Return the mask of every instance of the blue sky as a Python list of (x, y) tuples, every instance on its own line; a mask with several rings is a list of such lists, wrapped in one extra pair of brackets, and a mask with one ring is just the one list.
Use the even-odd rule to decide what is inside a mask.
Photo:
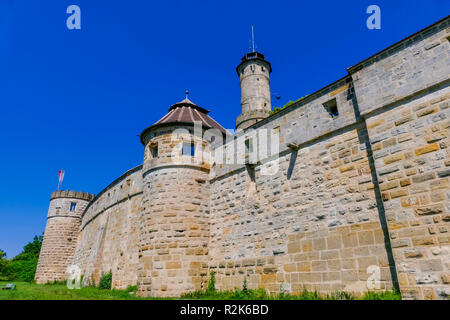
[[(279, 106), (317, 90), (345, 75), (347, 68), (409, 35), (448, 15), (450, 11), (450, 2), (445, 0), (411, 1), (358, 1), (196, 1), (28, 0), (0, 0), (0, 135), (2, 179), (0, 185), (0, 247), (11, 257), (15, 256), (32, 237), (44, 231), (50, 194), (57, 186), (57, 171), (62, 168), (67, 172), (62, 188), (97, 193), (124, 172), (142, 162), (143, 150), (137, 135), (164, 115), (170, 105), (183, 99), (185, 90), (189, 89), (191, 100), (211, 111), (210, 115), (227, 128), (233, 129), (235, 118), (240, 114), (240, 88), (235, 68), (249, 48), (250, 29), (254, 24), (257, 47), (272, 64), (271, 88), (282, 97), (274, 106)], [(67, 30), (66, 25), (66, 7), (76, 3), (81, 9), (81, 30)], [(381, 7), (381, 30), (366, 29), (366, 9), (371, 3)]]

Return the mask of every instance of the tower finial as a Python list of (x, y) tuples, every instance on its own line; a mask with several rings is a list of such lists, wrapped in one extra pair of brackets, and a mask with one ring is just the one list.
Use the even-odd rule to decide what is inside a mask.
[(187, 100), (188, 98), (189, 91), (187, 90), (185, 91), (186, 97)]
[(255, 48), (254, 33), (254, 28), (252, 24), (252, 52), (255, 52)]

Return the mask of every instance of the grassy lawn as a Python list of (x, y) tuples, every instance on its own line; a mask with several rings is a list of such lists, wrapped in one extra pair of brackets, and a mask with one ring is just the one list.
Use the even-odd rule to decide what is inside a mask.
[(4, 287), (6, 283), (12, 283), (16, 284), (16, 291), (4, 290), (0, 290), (0, 300), (143, 300), (156, 299), (154, 298), (140, 298), (123, 290), (107, 290), (90, 287), (86, 287), (79, 289), (75, 289), (71, 290), (67, 288), (66, 284), (49, 284), (41, 285), (25, 282), (6, 282), (0, 281), (0, 287)]
[[(108, 290), (91, 287), (69, 290), (65, 284), (51, 284), (41, 285), (25, 282), (13, 282), (17, 287), (15, 291), (4, 290), (0, 290), (0, 300), (153, 300), (162, 298), (139, 298), (125, 290)], [(211, 300), (312, 300), (354, 300), (358, 299), (369, 300), (400, 300), (401, 298), (399, 294), (390, 291), (381, 293), (369, 293), (362, 297), (357, 298), (348, 293), (338, 292), (324, 296), (314, 292), (305, 291), (297, 295), (286, 294), (268, 295), (265, 290), (238, 290), (234, 290), (219, 292), (196, 292), (183, 295), (180, 299)], [(0, 281), (0, 287), (4, 287), (7, 282)]]

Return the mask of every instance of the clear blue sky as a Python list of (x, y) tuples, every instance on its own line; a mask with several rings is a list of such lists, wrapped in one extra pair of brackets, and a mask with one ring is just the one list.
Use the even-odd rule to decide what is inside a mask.
[[(0, 247), (11, 257), (15, 256), (32, 237), (44, 231), (50, 194), (57, 188), (57, 172), (61, 167), (67, 171), (62, 188), (97, 193), (129, 168), (142, 164), (143, 149), (136, 135), (163, 116), (170, 105), (184, 98), (184, 91), (189, 88), (191, 100), (211, 111), (211, 116), (227, 128), (234, 128), (234, 120), (240, 112), (240, 90), (235, 68), (249, 47), (250, 30), (253, 23), (258, 48), (273, 65), (271, 89), (282, 96), (277, 106), (315, 91), (345, 75), (346, 68), (448, 15), (450, 11), (450, 2), (446, 0), (408, 1), (357, 0), (353, 1), (196, 1), (26, 0), (0, 0), (0, 143), (1, 149), (0, 166), (2, 174), (0, 186)], [(80, 5), (82, 15), (81, 30), (73, 31), (66, 29), (66, 7), (71, 4)], [(381, 30), (367, 30), (366, 25), (366, 9), (371, 3), (381, 7)]]

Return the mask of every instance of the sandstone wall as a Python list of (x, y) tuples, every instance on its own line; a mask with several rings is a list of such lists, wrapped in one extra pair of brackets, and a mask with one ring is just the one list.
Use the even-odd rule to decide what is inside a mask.
[[(67, 278), (66, 271), (71, 262), (76, 248), (79, 232), (81, 216), (90, 201), (92, 196), (81, 192), (71, 191), (55, 191), (52, 195), (48, 212), (47, 222), (37, 267), (35, 278), (37, 283), (44, 283), (63, 280)], [(75, 204), (75, 208), (70, 209), (72, 204)]]
[(89, 206), (83, 216), (80, 228), (80, 238), (73, 262), (80, 267), (84, 276), (84, 285), (91, 283), (97, 284), (102, 274), (112, 271), (113, 279), (113, 287), (123, 289), (130, 285), (137, 285), (138, 255), (139, 223), (142, 195), (142, 165), (130, 170), (120, 177), (100, 193)]
[[(366, 290), (367, 268), (372, 265), (379, 266), (381, 275), (381, 289), (392, 288), (392, 277), (385, 239), (378, 212), (381, 202), (376, 196), (366, 147), (368, 142), (367, 134), (362, 123), (356, 121), (350, 79), (346, 77), (309, 97), (286, 112), (265, 120), (254, 128), (280, 131), (280, 154), (264, 159), (252, 169), (250, 165), (215, 165), (211, 182), (211, 211), (210, 268), (216, 270), (218, 286), (223, 290), (241, 286), (246, 276), (250, 288), (264, 287), (274, 292), (282, 290), (299, 293), (304, 288), (328, 292), (338, 290), (358, 292)], [(340, 115), (333, 117), (323, 105), (332, 99), (336, 99)], [(296, 143), (298, 150), (289, 149), (286, 145)], [(239, 156), (236, 150), (235, 159)]]
[[(230, 288), (241, 285), (246, 276), (251, 287), (263, 286), (273, 291), (299, 291), (303, 286), (324, 291), (342, 289), (351, 291), (365, 289), (366, 267), (373, 265), (381, 268), (382, 289), (400, 284), (404, 298), (433, 299), (447, 297), (449, 293), (448, 224), (449, 201), (448, 184), (448, 94), (449, 36), (448, 18), (402, 41), (349, 69), (349, 75), (275, 115), (249, 128), (258, 130), (266, 128), (280, 133), (280, 153), (252, 165), (214, 164), (211, 179), (211, 235), (210, 246), (211, 268), (217, 270), (219, 288)], [(326, 108), (334, 96), (340, 115), (332, 116)], [(260, 174), (270, 168), (276, 168), (274, 177)], [(252, 136), (248, 132), (237, 134), (237, 139)], [(233, 151), (232, 159), (242, 158), (242, 153)], [(237, 148), (228, 146), (229, 151)]]
[[(86, 282), (98, 282), (102, 273), (112, 270), (114, 288), (138, 284), (140, 295), (173, 296), (205, 287), (209, 271), (215, 271), (218, 289), (241, 287), (246, 278), (250, 288), (264, 287), (273, 292), (300, 292), (304, 288), (326, 292), (342, 290), (358, 293), (368, 290), (367, 279), (380, 271), (380, 289), (400, 288), (404, 299), (438, 299), (448, 297), (450, 291), (449, 198), (449, 102), (450, 94), (448, 74), (450, 28), (447, 18), (348, 69), (349, 75), (314, 93), (278, 113), (255, 124), (244, 132), (239, 131), (222, 149), (219, 138), (210, 149), (209, 140), (195, 135), (192, 128), (183, 133), (173, 133), (179, 126), (157, 128), (145, 137), (144, 165), (128, 171), (99, 194), (86, 209), (87, 202), (81, 202), (74, 216), (66, 213), (69, 199), (52, 199), (36, 278), (38, 282), (62, 279), (68, 263), (80, 265)], [(262, 130), (266, 129), (266, 138), (274, 137), (267, 154), (256, 158), (253, 149), (264, 144)], [(181, 143), (192, 138), (196, 145), (196, 157), (181, 156)], [(158, 146), (158, 156), (152, 156), (152, 147)], [(279, 142), (279, 149), (273, 149), (274, 141)]]
[(424, 31), (416, 34), (371, 59), (349, 69), (353, 76), (358, 108), (362, 116), (366, 120), (375, 161), (376, 170), (384, 203), (397, 270), (400, 287), (404, 298), (431, 299), (447, 297), (450, 293), (449, 225), (450, 197), (448, 182), (450, 159), (448, 146), (449, 108), (449, 46), (450, 30), (447, 18)]
[(405, 298), (427, 299), (449, 295), (450, 275), (449, 271), (450, 263), (449, 228), (450, 194), (449, 190), (450, 160), (448, 130), (450, 125), (449, 116), (449, 107), (450, 89), (446, 87), (372, 116), (367, 120), (374, 152), (374, 157), (387, 216), (401, 289)]
[[(139, 295), (166, 296), (177, 296), (188, 291), (199, 290), (205, 285), (207, 278), (208, 261), (209, 213), (210, 194), (207, 184), (209, 168), (209, 157), (203, 157), (202, 146), (209, 151), (209, 145), (199, 136), (193, 136), (187, 129), (183, 132), (173, 133), (180, 127), (172, 126), (153, 131), (154, 135), (146, 143), (146, 155), (144, 165), (144, 195), (141, 225)], [(194, 157), (181, 155), (181, 147), (183, 142), (195, 142), (196, 149)], [(148, 149), (158, 144), (158, 156), (152, 158)]]

